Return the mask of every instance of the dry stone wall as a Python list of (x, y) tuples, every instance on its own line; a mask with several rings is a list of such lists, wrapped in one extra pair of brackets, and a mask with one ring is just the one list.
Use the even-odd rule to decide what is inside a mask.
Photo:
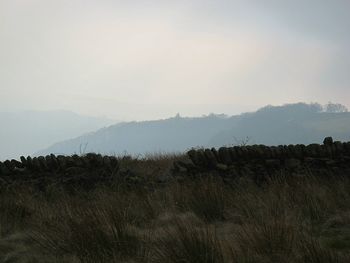
[(31, 158), (30, 156), (25, 158), (24, 156), (20, 157), (20, 161), (16, 160), (7, 160), (3, 162), (0, 162), (0, 185), (10, 185), (14, 183), (19, 184), (19, 183), (35, 185), (47, 185), (54, 183), (68, 185), (87, 185), (87, 186), (106, 181), (111, 180), (112, 176), (119, 170), (119, 163), (117, 158), (112, 156), (103, 156), (99, 154), (89, 153), (83, 156), (76, 155), (70, 156), (66, 156), (60, 155), (56, 156), (52, 154), (50, 155)]
[[(221, 176), (228, 179), (236, 178), (242, 176), (250, 176), (258, 181), (266, 178), (270, 175), (281, 174), (303, 175), (308, 174), (331, 176), (337, 175), (350, 176), (350, 142), (338, 142), (329, 137), (324, 140), (323, 144), (266, 146), (262, 145), (240, 146), (193, 150), (187, 151), (187, 157), (173, 163), (173, 173), (167, 176), (167, 180), (208, 174)], [(16, 184), (33, 185), (43, 188), (49, 185), (63, 185), (67, 186), (90, 187), (100, 183), (110, 183), (120, 178), (133, 184), (137, 182), (143, 182), (138, 175), (132, 172), (132, 167), (120, 169), (120, 160), (116, 157), (90, 153), (83, 156), (73, 155), (74, 156), (52, 155), (36, 157), (20, 157), (20, 160), (8, 160), (0, 163), (0, 186), (7, 186)]]
[(226, 147), (207, 149), (191, 150), (187, 152), (188, 157), (188, 161), (181, 161), (174, 163), (175, 171), (179, 173), (194, 174), (216, 171), (220, 174), (229, 177), (249, 175), (259, 178), (269, 175), (279, 173), (282, 171), (287, 173), (299, 175), (307, 173), (311, 173), (317, 175), (350, 175), (350, 142), (333, 141), (332, 137), (326, 137), (323, 144), (297, 145), (288, 145), (270, 146), (260, 145), (242, 146)]

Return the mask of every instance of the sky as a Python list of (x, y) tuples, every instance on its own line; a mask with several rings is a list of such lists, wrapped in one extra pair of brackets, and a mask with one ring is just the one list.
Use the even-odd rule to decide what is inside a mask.
[(350, 107), (350, 33), (350, 1), (346, 0), (181, 0), (172, 1), (138, 0), (119, 1), (113, 0), (0, 0), (0, 111), (41, 110), (55, 110), (62, 109), (93, 116), (101, 116), (121, 120), (141, 120), (167, 118), (179, 113), (183, 116), (198, 116), (211, 113), (225, 113), (230, 115), (253, 110), (268, 104), (275, 105), (304, 101), (324, 104), (330, 101), (341, 103)]

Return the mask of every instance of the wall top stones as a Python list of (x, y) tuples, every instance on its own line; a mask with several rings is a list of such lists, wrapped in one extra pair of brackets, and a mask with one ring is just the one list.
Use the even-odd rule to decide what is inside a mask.
[(67, 171), (67, 170), (71, 171), (75, 169), (76, 172), (85, 170), (88, 171), (101, 170), (108, 171), (112, 171), (118, 167), (118, 161), (116, 157), (108, 156), (103, 156), (99, 154), (89, 153), (83, 156), (76, 155), (70, 156), (66, 156), (60, 155), (56, 156), (52, 154), (51, 155), (35, 157), (33, 158), (29, 156), (27, 158), (23, 156), (20, 157), (20, 161), (14, 160), (7, 160), (3, 162), (0, 162), (0, 175), (5, 174), (10, 174), (16, 172), (50, 172), (63, 173)]
[(325, 167), (331, 165), (336, 165), (343, 168), (346, 167), (350, 168), (350, 142), (333, 141), (333, 137), (328, 137), (324, 139), (323, 144), (319, 144), (301, 145), (303, 144), (291, 145), (268, 146), (262, 145), (248, 145), (242, 146), (224, 147), (208, 149), (191, 150), (187, 152), (191, 164), (176, 163), (175, 166), (184, 168), (190, 170), (194, 167), (202, 171), (209, 170), (218, 170), (222, 171), (229, 167), (241, 168), (246, 165), (264, 167), (264, 169), (274, 168), (278, 169), (282, 168), (295, 169), (302, 166)]

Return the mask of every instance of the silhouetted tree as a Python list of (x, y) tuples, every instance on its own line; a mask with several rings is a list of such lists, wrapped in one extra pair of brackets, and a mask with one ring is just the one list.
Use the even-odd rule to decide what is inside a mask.
[(339, 113), (348, 112), (348, 110), (346, 106), (342, 105), (343, 104), (329, 102), (326, 106), (325, 104), (324, 110), (325, 108), (325, 112), (332, 113)]

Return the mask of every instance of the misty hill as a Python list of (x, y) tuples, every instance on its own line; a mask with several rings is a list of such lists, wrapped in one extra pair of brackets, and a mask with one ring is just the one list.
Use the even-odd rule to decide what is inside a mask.
[(111, 124), (111, 120), (101, 118), (89, 117), (80, 115), (67, 111), (24, 111), (20, 112), (0, 112), (0, 121), (1, 125), (0, 134), (0, 160), (3, 159), (17, 158), (21, 155), (28, 155), (41, 149), (48, 147), (54, 143), (60, 141), (75, 137), (87, 132), (93, 131), (105, 126)]
[(322, 142), (324, 137), (329, 136), (342, 141), (350, 141), (350, 114), (346, 108), (339, 104), (329, 104), (323, 107), (318, 104), (310, 104), (299, 103), (280, 106), (266, 106), (253, 113), (248, 113), (242, 114), (240, 120), (232, 129), (220, 132), (210, 140), (208, 144), (217, 146), (235, 143), (236, 139), (240, 142), (248, 137), (250, 144), (278, 145), (283, 144), (303, 144), (318, 143)]
[(108, 154), (122, 154), (126, 152), (130, 154), (169, 152), (182, 151), (192, 146), (199, 146), (208, 144), (208, 139), (216, 135), (220, 131), (231, 129), (233, 126), (237, 117), (227, 118), (223, 116), (211, 115), (210, 116), (198, 118), (183, 118), (179, 116), (172, 118), (162, 120), (122, 123), (98, 130), (97, 132), (86, 134), (77, 138), (61, 142), (54, 145), (45, 150), (39, 152), (36, 154), (45, 154), (49, 153), (62, 154), (68, 154), (79, 153), (82, 148), (86, 152), (96, 152)]
[(323, 107), (318, 104), (311, 104), (299, 103), (275, 107), (267, 106), (255, 112), (228, 117), (223, 115), (211, 115), (198, 118), (183, 118), (179, 116), (163, 120), (122, 123), (115, 125), (69, 140), (58, 143), (36, 154), (70, 154), (79, 153), (83, 147), (84, 152), (95, 152), (107, 154), (136, 154), (184, 151), (192, 147), (217, 147), (225, 145), (239, 144), (248, 137), (250, 144), (262, 144), (271, 145), (304, 143), (302, 144), (319, 143), (327, 136), (332, 136), (337, 140), (350, 141), (350, 114), (343, 106), (334, 104)]

